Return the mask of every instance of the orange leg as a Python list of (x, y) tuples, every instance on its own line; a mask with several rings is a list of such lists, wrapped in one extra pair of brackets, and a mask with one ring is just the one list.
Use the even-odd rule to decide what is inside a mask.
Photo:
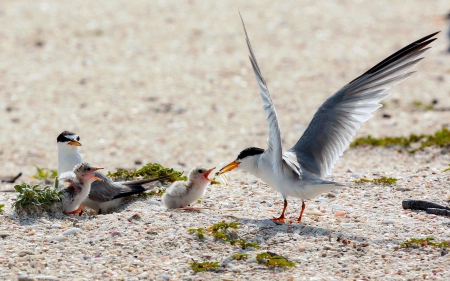
[(284, 223), (285, 216), (285, 212), (287, 207), (287, 203), (288, 204), (286, 199), (284, 199), (284, 205), (282, 213), (279, 218), (272, 218), (271, 220), (275, 222), (280, 222)]
[(81, 213), (85, 206), (83, 205), (82, 204), (79, 208), (71, 212), (68, 212), (65, 214), (70, 215), (77, 215)]
[(306, 205), (302, 199), (302, 210), (301, 210), (299, 218), (298, 217), (297, 222), (301, 222), (302, 216), (304, 211), (306, 207)]

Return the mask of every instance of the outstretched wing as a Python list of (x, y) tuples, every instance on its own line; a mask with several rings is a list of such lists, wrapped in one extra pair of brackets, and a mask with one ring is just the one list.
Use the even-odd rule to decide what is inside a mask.
[(249, 56), (258, 85), (260, 89), (260, 95), (262, 99), (265, 113), (267, 116), (267, 122), (269, 125), (269, 137), (267, 141), (268, 147), (264, 153), (268, 153), (271, 157), (272, 166), (276, 175), (282, 173), (282, 157), (281, 134), (278, 122), (276, 111), (267, 86), (265, 81), (262, 75), (257, 62), (248, 37), (244, 22), (240, 14), (246, 37), (246, 40), (250, 55)]
[(407, 72), (422, 60), (421, 55), (430, 48), (424, 48), (437, 38), (431, 38), (439, 32), (436, 32), (414, 42), (396, 52), (345, 86), (325, 101), (316, 112), (311, 122), (298, 142), (282, 156), (291, 167), (299, 167), (299, 163), (305, 169), (318, 176), (322, 177), (330, 173), (335, 163), (350, 143), (361, 123), (365, 122), (372, 117), (371, 113), (382, 106), (378, 103), (389, 95), (386, 91), (403, 81), (415, 72)]

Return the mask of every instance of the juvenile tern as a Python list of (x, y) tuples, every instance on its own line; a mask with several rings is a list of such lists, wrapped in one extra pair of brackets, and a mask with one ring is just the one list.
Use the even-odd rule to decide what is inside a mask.
[[(100, 214), (108, 211), (117, 207), (122, 203), (122, 198), (143, 192), (147, 189), (141, 185), (164, 179), (169, 176), (165, 176), (156, 178), (130, 181), (115, 182), (99, 172), (95, 172), (94, 175), (103, 181), (97, 181), (92, 184), (92, 188), (84, 203), (88, 207), (94, 210)], [(81, 145), (79, 136), (75, 132), (63, 131), (57, 138), (58, 160), (58, 175), (68, 171), (72, 171), (73, 167), (78, 164), (83, 162), (80, 154), (78, 148)]]
[(62, 173), (59, 177), (63, 184), (60, 189), (63, 193), (62, 200), (63, 212), (66, 214), (78, 214), (82, 211), (85, 206), (81, 204), (88, 196), (91, 189), (91, 183), (97, 180), (101, 181), (101, 179), (95, 176), (94, 177), (94, 172), (102, 168), (94, 167), (87, 163), (81, 163), (76, 165), (72, 171)]
[(168, 187), (162, 198), (162, 201), (165, 206), (170, 209), (179, 208), (185, 208), (189, 205), (195, 202), (204, 195), (207, 184), (213, 180), (208, 178), (209, 174), (216, 168), (207, 169), (201, 166), (197, 166), (192, 169), (189, 174), (187, 181), (177, 181), (173, 183), (170, 187)]
[(260, 91), (269, 128), (268, 149), (252, 147), (243, 150), (234, 161), (222, 168), (217, 175), (228, 172), (238, 167), (243, 169), (258, 177), (275, 189), (280, 192), (284, 200), (284, 206), (280, 217), (271, 219), (275, 221), (284, 222), (288, 196), (302, 198), (302, 208), (297, 221), (301, 222), (302, 217), (305, 207), (304, 199), (312, 199), (325, 192), (341, 187), (340, 183), (325, 180), (321, 179), (330, 174), (334, 165), (351, 141), (360, 125), (372, 117), (371, 113), (383, 105), (378, 103), (389, 95), (386, 91), (403, 81), (415, 72), (407, 72), (423, 59), (422, 54), (430, 48), (425, 46), (436, 40), (435, 36), (438, 32), (429, 35), (410, 44), (391, 55), (346, 85), (330, 97), (320, 106), (306, 130), (294, 146), (286, 151), (282, 152), (280, 129), (275, 108), (251, 46), (242, 17), (241, 18), (250, 55), (249, 56)]

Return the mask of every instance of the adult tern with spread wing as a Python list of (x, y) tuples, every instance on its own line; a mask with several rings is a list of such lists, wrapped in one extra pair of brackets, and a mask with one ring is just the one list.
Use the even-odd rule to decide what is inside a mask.
[(413, 74), (409, 70), (423, 59), (421, 55), (431, 47), (425, 47), (435, 40), (435, 36), (438, 32), (429, 35), (410, 44), (391, 55), (346, 85), (326, 100), (319, 108), (304, 133), (294, 146), (282, 153), (280, 129), (278, 123), (277, 114), (266, 83), (262, 75), (250, 43), (244, 23), (241, 16), (242, 22), (250, 55), (249, 56), (260, 90), (260, 94), (269, 126), (269, 136), (266, 150), (254, 147), (248, 148), (241, 151), (236, 160), (221, 169), (217, 174), (222, 174), (239, 167), (258, 177), (282, 194), (284, 201), (284, 206), (280, 217), (271, 219), (275, 221), (284, 222), (288, 196), (302, 198), (302, 208), (297, 221), (301, 222), (302, 217), (305, 207), (304, 199), (313, 199), (321, 194), (343, 186), (342, 184), (321, 179), (331, 173), (332, 168), (349, 144), (360, 125), (372, 117), (372, 113), (382, 105), (378, 103), (389, 95), (387, 91)]

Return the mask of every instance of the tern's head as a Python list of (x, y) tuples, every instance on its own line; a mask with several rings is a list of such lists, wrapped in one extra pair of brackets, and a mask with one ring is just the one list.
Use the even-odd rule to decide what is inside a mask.
[(255, 147), (251, 147), (245, 149), (240, 152), (236, 160), (235, 160), (221, 169), (219, 171), (216, 175), (220, 175), (230, 171), (238, 167), (243, 169), (246, 170), (251, 170), (252, 166), (253, 168), (255, 164), (255, 162), (260, 155), (264, 152), (264, 149), (259, 148)]
[(77, 150), (78, 146), (81, 146), (81, 143), (79, 142), (80, 138), (76, 133), (67, 131), (63, 131), (57, 138), (57, 144), (58, 150)]
[(73, 171), (80, 182), (84, 183), (88, 182), (92, 182), (97, 180), (101, 181), (103, 180), (93, 175), (94, 172), (103, 168), (94, 167), (87, 163), (83, 162), (83, 163), (78, 164), (75, 166)]
[(209, 175), (215, 168), (208, 169), (202, 166), (195, 166), (190, 172), (188, 176), (188, 180), (190, 181), (197, 182), (211, 182), (212, 180), (208, 178)]

